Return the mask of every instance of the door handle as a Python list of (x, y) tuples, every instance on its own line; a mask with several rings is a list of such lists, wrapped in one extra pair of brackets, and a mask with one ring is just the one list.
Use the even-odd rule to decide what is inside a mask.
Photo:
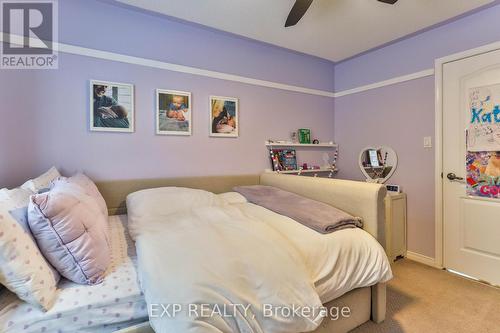
[(464, 179), (463, 177), (459, 177), (457, 176), (453, 173), (448, 173), (447, 176), (448, 180), (453, 181), (463, 181)]

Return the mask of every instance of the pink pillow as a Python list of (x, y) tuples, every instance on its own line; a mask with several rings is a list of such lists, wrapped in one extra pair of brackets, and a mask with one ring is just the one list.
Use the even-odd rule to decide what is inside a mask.
[(93, 197), (85, 193), (83, 188), (73, 183), (60, 181), (55, 183), (50, 191), (32, 196), (28, 207), (28, 218), (31, 231), (41, 251), (45, 257), (59, 272), (64, 277), (74, 282), (82, 284), (95, 284), (101, 282), (105, 272), (110, 262), (110, 251), (108, 237), (107, 217), (103, 214), (102, 210)]
[(70, 183), (75, 184), (81, 187), (84, 191), (84, 193), (92, 197), (96, 201), (100, 208), (102, 212), (105, 216), (108, 216), (107, 206), (105, 201), (94, 182), (83, 173), (79, 173), (69, 178), (65, 177), (59, 177), (54, 181), (52, 186), (57, 183)]

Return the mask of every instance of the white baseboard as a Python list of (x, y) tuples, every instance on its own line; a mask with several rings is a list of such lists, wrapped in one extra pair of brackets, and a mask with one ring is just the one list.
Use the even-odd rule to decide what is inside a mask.
[(409, 251), (407, 251), (406, 258), (426, 265), (438, 268), (442, 268), (436, 264), (436, 262), (435, 258), (433, 258), (417, 253)]

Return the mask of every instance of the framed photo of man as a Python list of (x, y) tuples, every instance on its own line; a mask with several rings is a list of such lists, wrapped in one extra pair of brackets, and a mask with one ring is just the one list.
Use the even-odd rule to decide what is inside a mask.
[(134, 121), (135, 117), (134, 98), (134, 86), (131, 84), (92, 80), (90, 82), (90, 131), (117, 132), (125, 132), (129, 133), (134, 132)]

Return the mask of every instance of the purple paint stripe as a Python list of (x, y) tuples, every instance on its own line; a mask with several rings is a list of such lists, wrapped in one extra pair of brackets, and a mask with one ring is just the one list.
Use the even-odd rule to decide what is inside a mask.
[(345, 59), (335, 62), (336, 65), (342, 64), (349, 61), (362, 56), (389, 46), (405, 40), (410, 39), (418, 35), (454, 22), (477, 13), (486, 10), (495, 6), (500, 5), (500, 0), (496, 0), (492, 2), (474, 9), (451, 18), (422, 29), (404, 36), (398, 38), (370, 49), (349, 57)]

